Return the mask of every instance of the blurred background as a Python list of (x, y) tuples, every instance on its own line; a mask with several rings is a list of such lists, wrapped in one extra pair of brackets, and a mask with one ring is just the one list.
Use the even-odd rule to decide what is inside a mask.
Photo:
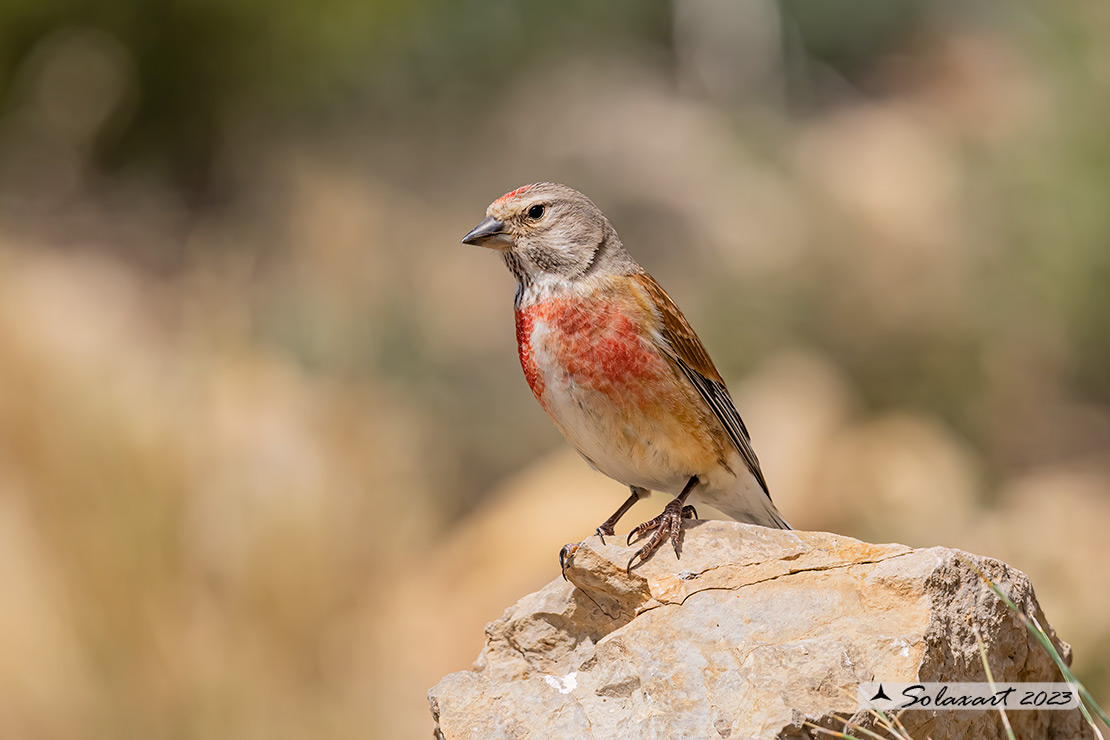
[[(782, 513), (797, 527), (920, 546), (950, 545), (1006, 560), (1030, 574), (1050, 622), (1075, 649), (1075, 668), (1105, 705), (1110, 699), (1110, 588), (1106, 545), (1110, 491), (1110, 6), (1096, 3), (905, 0), (611, 0), (605, 3), (486, 0), (4, 0), (0, 19), (0, 738), (399, 738), (431, 733), (425, 693), (444, 673), (468, 667), (482, 645), (484, 623), (555, 576), (559, 546), (587, 535), (627, 494), (571, 453), (526, 389), (514, 350), (511, 278), (494, 254), (458, 243), (500, 193), (533, 180), (561, 180), (586, 192), (607, 212), (631, 250), (682, 305), (732, 387)], [(621, 530), (656, 514), (662, 499), (638, 505)]]

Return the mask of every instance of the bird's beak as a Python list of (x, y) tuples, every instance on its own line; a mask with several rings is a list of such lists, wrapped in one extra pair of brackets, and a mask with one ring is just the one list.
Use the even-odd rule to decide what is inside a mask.
[(491, 216), (487, 216), (473, 229), (463, 237), (462, 243), (497, 249), (506, 249), (512, 246), (513, 242), (504, 223)]

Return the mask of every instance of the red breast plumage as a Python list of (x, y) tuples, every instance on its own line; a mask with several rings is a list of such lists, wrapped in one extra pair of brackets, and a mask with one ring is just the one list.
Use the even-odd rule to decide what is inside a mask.
[(568, 381), (582, 383), (602, 393), (612, 402), (621, 404), (651, 402), (644, 387), (646, 383), (662, 380), (669, 371), (660, 353), (648, 345), (648, 328), (637, 325), (636, 317), (616, 300), (603, 294), (586, 297), (555, 298), (516, 310), (518, 350), (526, 379), (540, 403), (544, 405), (544, 379), (535, 357), (541, 348), (536, 346), (535, 330), (538, 323), (545, 330), (541, 333), (547, 340), (540, 343)]

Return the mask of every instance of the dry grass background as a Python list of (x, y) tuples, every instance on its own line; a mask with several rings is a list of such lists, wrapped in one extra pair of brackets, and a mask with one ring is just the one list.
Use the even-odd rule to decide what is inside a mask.
[[(583, 188), (609, 213), (630, 248), (686, 309), (734, 390), (781, 510), (795, 526), (923, 546), (945, 544), (1004, 559), (1030, 574), (1052, 625), (1075, 647), (1075, 668), (1105, 705), (1110, 703), (1110, 580), (1104, 543), (1110, 516), (1110, 397), (1105, 195), (1110, 144), (1095, 117), (1106, 110), (1110, 45), (1082, 45), (1082, 58), (1032, 64), (1038, 32), (968, 26), (936, 29), (878, 71), (885, 91), (799, 114), (775, 99), (775, 66), (736, 89), (716, 84), (714, 57), (680, 43), (676, 66), (620, 53), (549, 59), (522, 80), (504, 82), (474, 116), (424, 114), (378, 125), (272, 131), (246, 118), (229, 125), (218, 167), (239, 189), (230, 206), (196, 209), (144, 177), (105, 181), (90, 166), (82, 138), (106, 116), (94, 103), (53, 112), (52, 69), (68, 70), (65, 43), (26, 84), (33, 91), (7, 112), (0, 150), (0, 686), (0, 738), (137, 737), (421, 737), (431, 729), (423, 692), (444, 673), (466, 667), (481, 646), (482, 626), (516, 598), (555, 577), (558, 547), (589, 532), (625, 495), (566, 450), (519, 378), (511, 326), (512, 281), (493, 256), (457, 243), (495, 196), (523, 182), (555, 178)], [(698, 38), (695, 17), (675, 24)], [(631, 516), (655, 515), (656, 498)]]

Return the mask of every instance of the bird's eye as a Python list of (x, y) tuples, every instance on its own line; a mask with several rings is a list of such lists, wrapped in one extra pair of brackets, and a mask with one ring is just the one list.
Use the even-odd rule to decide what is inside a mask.
[(538, 220), (543, 217), (545, 210), (545, 206), (541, 204), (531, 206), (527, 213), (528, 217), (533, 220)]

